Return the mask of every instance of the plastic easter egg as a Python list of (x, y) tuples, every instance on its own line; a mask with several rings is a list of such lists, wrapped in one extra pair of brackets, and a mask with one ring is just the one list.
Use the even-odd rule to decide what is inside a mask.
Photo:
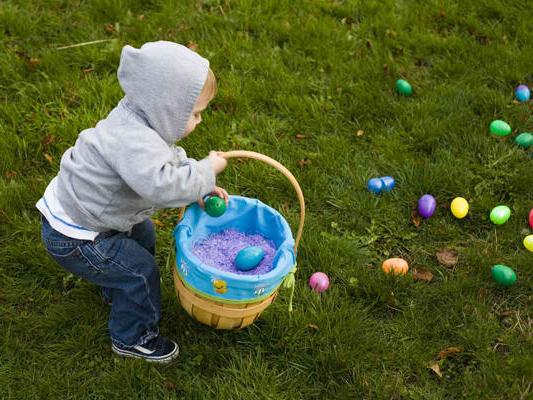
[(533, 209), (530, 210), (530, 211), (528, 220), (530, 228), (533, 229)]
[(491, 133), (498, 136), (506, 136), (510, 134), (512, 129), (511, 129), (510, 125), (505, 122), (506, 121), (499, 120), (495, 120), (493, 121), (492, 121), (489, 127)]
[(308, 283), (311, 288), (316, 292), (321, 293), (327, 290), (329, 286), (329, 280), (328, 276), (324, 273), (322, 272), (316, 272), (311, 275), (311, 276)]
[(492, 267), (491, 273), (494, 280), (499, 284), (503, 286), (509, 286), (513, 285), (517, 278), (514, 270), (507, 266), (499, 264)]
[(224, 214), (226, 210), (226, 206), (225, 201), (221, 198), (217, 196), (210, 196), (205, 202), (205, 212), (212, 217), (219, 217)]
[(493, 223), (497, 225), (501, 225), (505, 223), (509, 219), (511, 215), (511, 211), (509, 207), (502, 205), (501, 205), (494, 208), (493, 209), (490, 214), (490, 219)]
[(529, 101), (530, 97), (530, 91), (527, 85), (520, 85), (516, 87), (515, 92), (516, 99), (521, 102), (525, 102)]
[(391, 273), (395, 275), (405, 275), (409, 268), (408, 263), (404, 259), (400, 258), (391, 258), (384, 261), (382, 265), (382, 269), (385, 273), (389, 274)]
[(384, 185), (381, 179), (379, 178), (370, 178), (367, 184), (367, 189), (372, 192), (376, 194), (380, 194), (383, 189)]
[(532, 252), (533, 252), (533, 235), (529, 235), (525, 237), (523, 243), (526, 249)]
[(469, 209), (469, 205), (467, 200), (461, 197), (456, 197), (452, 202), (450, 206), (451, 211), (454, 216), (459, 219), (461, 219), (465, 217), (468, 213)]
[(238, 270), (243, 271), (248, 271), (257, 267), (264, 257), (265, 253), (261, 247), (257, 246), (251, 246), (243, 249), (239, 251), (235, 259), (235, 265)]
[(413, 92), (412, 86), (406, 80), (400, 79), (396, 81), (396, 89), (399, 94), (406, 96), (411, 96)]
[(386, 177), (382, 177), (381, 180), (383, 185), (383, 189), (381, 190), (388, 192), (392, 191), (395, 185), (395, 180), (393, 177), (389, 176), (384, 176)]
[(526, 132), (519, 134), (515, 139), (515, 143), (519, 146), (526, 149), (533, 145), (533, 134)]
[(430, 217), (434, 214), (436, 207), (436, 202), (435, 198), (431, 195), (430, 194), (426, 194), (421, 197), (418, 201), (418, 211), (419, 215), (426, 219)]

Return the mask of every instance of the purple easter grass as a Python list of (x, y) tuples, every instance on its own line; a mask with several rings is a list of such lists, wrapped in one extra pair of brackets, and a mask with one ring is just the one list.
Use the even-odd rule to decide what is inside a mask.
[[(205, 238), (193, 244), (193, 254), (199, 258), (203, 263), (219, 270), (244, 275), (260, 275), (265, 274), (271, 271), (273, 260), (276, 250), (274, 242), (265, 238), (259, 234), (247, 234), (234, 229), (228, 229), (226, 230), (212, 234)], [(257, 267), (248, 271), (241, 271), (236, 268), (234, 262), (236, 256), (239, 251), (250, 246), (259, 246), (265, 251), (265, 255), (263, 259)]]

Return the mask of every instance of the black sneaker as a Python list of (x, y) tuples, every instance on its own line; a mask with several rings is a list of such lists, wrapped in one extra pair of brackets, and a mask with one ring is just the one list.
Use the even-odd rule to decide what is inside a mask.
[(145, 343), (143, 346), (138, 345), (131, 348), (126, 348), (114, 343), (112, 345), (112, 350), (118, 355), (137, 358), (141, 358), (151, 362), (167, 363), (179, 355), (179, 350), (178, 345), (174, 342), (160, 335)]

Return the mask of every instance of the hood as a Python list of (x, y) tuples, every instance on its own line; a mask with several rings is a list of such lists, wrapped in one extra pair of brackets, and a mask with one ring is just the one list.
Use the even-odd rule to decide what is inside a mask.
[(209, 66), (209, 61), (183, 45), (167, 41), (148, 42), (138, 49), (128, 45), (123, 47), (118, 70), (118, 78), (120, 85), (124, 92), (127, 106), (145, 119), (152, 129), (156, 131), (167, 144), (172, 145), (182, 137), (193, 108), (206, 80)]

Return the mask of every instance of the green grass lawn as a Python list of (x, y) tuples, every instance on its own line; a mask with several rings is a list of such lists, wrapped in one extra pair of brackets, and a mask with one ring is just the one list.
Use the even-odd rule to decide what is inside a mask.
[[(521, 244), (528, 231), (527, 214), (533, 206), (533, 153), (514, 145), (516, 134), (533, 129), (532, 106), (513, 102), (513, 88), (520, 83), (533, 84), (533, 8), (525, 0), (445, 1), (243, 1), (7, 0), (0, 3), (0, 394), (2, 399), (357, 399), (531, 399), (533, 395), (532, 284), (533, 256)], [(192, 320), (181, 308), (174, 293), (171, 268), (165, 267), (178, 210), (158, 212), (158, 261), (162, 268), (163, 311), (162, 332), (180, 343), (181, 354), (177, 362), (165, 367), (113, 356), (106, 330), (108, 310), (96, 287), (70, 276), (47, 255), (40, 241), (39, 213), (34, 205), (57, 170), (62, 153), (74, 143), (79, 132), (106, 116), (122, 96), (116, 75), (121, 47), (161, 39), (189, 44), (209, 60), (219, 82), (219, 92), (197, 130), (182, 143), (191, 157), (203, 158), (210, 149), (258, 151), (275, 158), (292, 171), (301, 184), (307, 203), (307, 219), (299, 255), (294, 311), (288, 314), (288, 292), (283, 292), (254, 325), (241, 331), (215, 331)], [(218, 182), (230, 192), (259, 198), (282, 212), (294, 227), (298, 220), (298, 203), (290, 184), (277, 171), (257, 162), (231, 162)], [(412, 274), (397, 278), (380, 273), (381, 261), (394, 255), (407, 259), (412, 268), (425, 268), (434, 275), (430, 282), (415, 280)], [(413, 206), (423, 193), (433, 193), (438, 203), (436, 215), (420, 223), (412, 217)], [(490, 268), (499, 262), (515, 268), (519, 281), (511, 288), (500, 288), (490, 278)], [(377, 198), (365, 189), (368, 177), (395, 176), (398, 185), (391, 194)], [(330, 276), (331, 288), (320, 296), (310, 290), (306, 281), (313, 271), (323, 271)], [(468, 198), (472, 212), (462, 221), (449, 213), (449, 204), (456, 195)], [(514, 214), (505, 225), (494, 227), (487, 215), (498, 204), (507, 204)], [(490, 136), (487, 125), (494, 119), (505, 119), (513, 128), (513, 134), (504, 138)], [(452, 267), (441, 266), (435, 254), (444, 248), (458, 251), (458, 263)], [(394, 83), (399, 77), (411, 81), (415, 95), (409, 98), (394, 94)], [(101, 43), (58, 50), (58, 47), (104, 39)], [(438, 364), (441, 376), (429, 368)], [(440, 353), (453, 346), (458, 352)]]

